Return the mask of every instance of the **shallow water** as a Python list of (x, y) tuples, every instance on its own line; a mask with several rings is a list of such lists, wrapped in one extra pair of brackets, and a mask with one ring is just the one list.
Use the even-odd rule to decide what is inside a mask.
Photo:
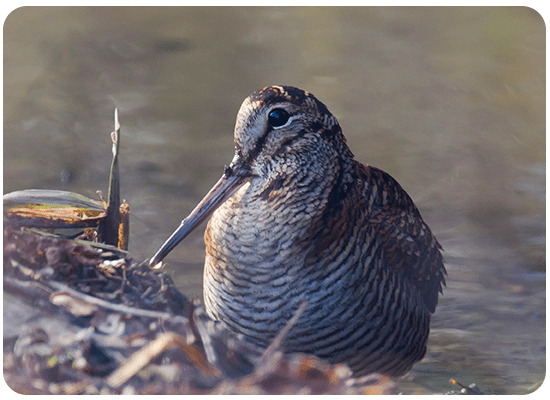
[[(447, 287), (434, 316), (428, 354), (399, 385), (404, 392), (442, 392), (453, 389), (447, 380), (451, 377), (465, 384), (475, 382), (486, 392), (514, 394), (533, 392), (545, 376), (545, 177), (545, 27), (541, 16), (529, 8), (116, 8), (22, 8), (11, 13), (4, 26), (4, 192), (30, 188), (64, 189), (96, 198), (95, 190), (107, 190), (113, 107), (119, 107), (122, 127), (121, 159), (122, 195), (130, 202), (132, 217), (130, 250), (137, 260), (150, 257), (219, 177), (233, 156), (232, 129), (241, 101), (253, 91), (270, 84), (294, 85), (314, 93), (337, 116), (357, 160), (386, 169), (409, 192), (444, 248), (448, 272)], [(174, 279), (186, 294), (201, 296), (203, 249), (202, 230), (196, 231), (167, 258)]]

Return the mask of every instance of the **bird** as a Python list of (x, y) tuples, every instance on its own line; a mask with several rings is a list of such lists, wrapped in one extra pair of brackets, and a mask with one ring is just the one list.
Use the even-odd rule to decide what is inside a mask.
[(393, 377), (401, 376), (425, 356), (431, 316), (445, 285), (445, 270), (441, 247), (411, 198), (394, 178), (380, 169), (356, 161), (338, 122), (325, 105), (309, 92), (290, 86), (269, 86), (255, 92), (244, 100), (237, 115), (234, 133), (235, 155), (218, 181), (151, 259), (150, 267), (158, 266), (169, 252), (203, 221), (210, 218), (204, 233), (205, 259), (203, 286), (204, 305), (209, 316), (261, 347), (266, 349), (304, 302), (304, 310), (284, 338), (281, 347), (284, 352), (311, 354), (332, 363), (346, 363), (355, 377), (378, 373)]

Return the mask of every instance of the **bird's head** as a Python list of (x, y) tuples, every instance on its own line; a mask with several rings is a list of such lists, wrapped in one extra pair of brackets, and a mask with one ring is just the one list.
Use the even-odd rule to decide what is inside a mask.
[(235, 153), (232, 161), (220, 179), (151, 260), (150, 265), (155, 266), (182, 240), (195, 228), (208, 217), (233, 194), (246, 183), (253, 181), (257, 189), (267, 194), (272, 188), (280, 188), (283, 182), (293, 181), (298, 184), (307, 185), (314, 190), (316, 185), (322, 182), (329, 184), (339, 177), (341, 185), (346, 186), (345, 178), (342, 182), (341, 170), (349, 170), (353, 156), (347, 145), (337, 120), (324, 105), (311, 94), (298, 88), (286, 86), (269, 86), (250, 95), (242, 104), (237, 117), (234, 135)]
[(324, 167), (316, 164), (324, 164), (339, 156), (352, 156), (347, 147), (338, 122), (323, 103), (318, 100), (311, 94), (298, 88), (286, 86), (269, 86), (250, 95), (242, 104), (238, 114), (234, 133), (235, 155), (233, 162), (241, 164), (249, 170), (249, 174), (267, 179), (271, 176), (279, 174), (299, 173), (305, 168)]

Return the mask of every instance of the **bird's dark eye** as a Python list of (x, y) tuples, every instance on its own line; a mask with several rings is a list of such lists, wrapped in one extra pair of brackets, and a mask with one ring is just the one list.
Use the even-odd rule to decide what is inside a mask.
[(289, 118), (289, 114), (286, 110), (277, 108), (278, 109), (274, 109), (269, 113), (268, 117), (268, 121), (271, 126), (276, 127), (280, 127), (286, 124)]

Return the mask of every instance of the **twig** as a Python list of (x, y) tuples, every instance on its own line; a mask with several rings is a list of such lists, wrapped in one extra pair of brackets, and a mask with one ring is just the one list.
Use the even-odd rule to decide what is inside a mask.
[(121, 386), (150, 362), (154, 358), (169, 348), (176, 346), (182, 349), (192, 363), (204, 374), (210, 376), (219, 376), (220, 372), (216, 368), (209, 364), (204, 355), (197, 350), (194, 346), (187, 344), (185, 338), (172, 332), (167, 332), (157, 338), (145, 346), (137, 352), (107, 378), (107, 383), (112, 387), (117, 388)]
[(102, 242), (115, 246), (118, 246), (118, 234), (121, 217), (120, 214), (120, 183), (119, 164), (120, 128), (120, 124), (118, 118), (118, 109), (115, 108), (114, 117), (114, 130), (111, 134), (111, 139), (113, 143), (112, 148), (113, 155), (109, 178), (109, 185), (107, 203), (107, 215), (101, 222), (99, 229)]
[(57, 290), (65, 292), (74, 297), (91, 304), (94, 304), (103, 308), (118, 312), (122, 314), (143, 317), (147, 317), (161, 319), (169, 319), (175, 322), (179, 322), (188, 323), (188, 319), (182, 316), (172, 314), (164, 312), (143, 309), (131, 307), (121, 304), (112, 303), (77, 291), (59, 282), (51, 281), (47, 283)]

